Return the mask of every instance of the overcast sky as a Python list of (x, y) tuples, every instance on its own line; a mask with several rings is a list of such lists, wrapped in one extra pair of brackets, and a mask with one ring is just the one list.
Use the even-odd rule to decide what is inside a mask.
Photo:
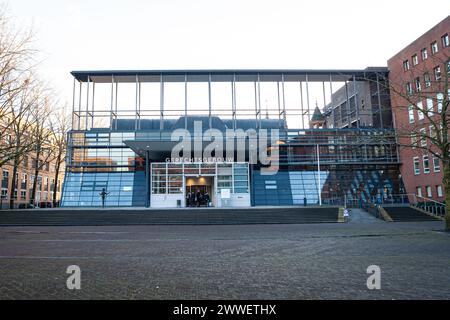
[(388, 59), (407, 45), (446, 17), (450, 11), (450, 0), (381, 0), (373, 1), (351, 0), (333, 1), (324, 0), (304, 1), (278, 0), (274, 1), (258, 0), (104, 0), (9, 0), (9, 10), (21, 26), (33, 25), (36, 33), (35, 47), (42, 51), (41, 75), (55, 86), (64, 100), (71, 101), (72, 78), (68, 72), (76, 70), (127, 69), (175, 69), (280, 68), (319, 69), (364, 68), (368, 66), (385, 66)]

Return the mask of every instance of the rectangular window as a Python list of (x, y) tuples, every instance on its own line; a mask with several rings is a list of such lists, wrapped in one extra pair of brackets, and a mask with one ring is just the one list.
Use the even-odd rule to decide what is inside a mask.
[(416, 133), (412, 133), (411, 136), (411, 144), (412, 148), (414, 148), (418, 146), (418, 138)]
[(437, 196), (439, 197), (443, 197), (443, 192), (442, 187), (443, 186), (439, 185), (437, 186), (436, 187)]
[(422, 191), (421, 187), (416, 187), (416, 194), (418, 197), (422, 197)]
[(418, 64), (419, 62), (417, 54), (414, 54), (412, 57), (412, 62), (414, 66)]
[(23, 162), (23, 166), (24, 168), (28, 168), (28, 156), (24, 156)]
[(425, 87), (427, 88), (431, 86), (431, 79), (429, 74), (427, 73), (424, 74), (424, 79)]
[(443, 93), (437, 93), (437, 105), (438, 113), (441, 113), (442, 111), (443, 105), (443, 101), (444, 97)]
[(433, 55), (437, 53), (438, 51), (438, 46), (437, 41), (433, 41), (435, 42), (431, 43), (431, 52)]
[(3, 180), (8, 180), (9, 176), (9, 171), (3, 170)]
[(422, 147), (428, 146), (427, 145), (426, 129), (425, 128), (421, 128), (420, 131), (420, 141), (421, 141), (420, 143)]
[(26, 191), (24, 190), (22, 190), (20, 194), (20, 196), (21, 200), (25, 200), (26, 198)]
[(422, 60), (424, 61), (427, 60), (428, 57), (427, 48), (423, 48), (421, 51)]
[(409, 60), (405, 60), (403, 63), (403, 67), (404, 71), (408, 71), (410, 68)]
[(414, 157), (413, 159), (414, 175), (418, 175), (420, 174), (419, 159), (418, 157)]
[(412, 95), (413, 94), (413, 90), (412, 85), (409, 81), (407, 84), (406, 82), (406, 91), (408, 95)]
[(416, 91), (419, 92), (421, 91), (421, 86), (420, 77), (417, 77), (415, 80)]
[(431, 98), (427, 98), (426, 100), (427, 106), (426, 111), (427, 111), (429, 116), (433, 115), (434, 111), (433, 104), (433, 100)]
[(448, 34), (446, 34), (442, 36), (441, 39), (442, 44), (443, 48), (449, 47), (450, 43), (449, 45), (449, 38)]
[(423, 158), (423, 170), (425, 174), (430, 173), (429, 160), (429, 159), (428, 155), (424, 155)]
[(433, 157), (433, 166), (434, 172), (440, 172), (440, 159), (436, 157)]
[(434, 70), (435, 80), (438, 81), (441, 79), (441, 70), (440, 66), (438, 66), (434, 68)]
[(429, 134), (431, 138), (436, 138), (436, 130), (435, 130), (433, 125), (430, 125), (429, 128)]
[(424, 118), (423, 108), (423, 104), (421, 100), (420, 102), (417, 103), (418, 116), (418, 120), (423, 120)]
[(426, 189), (427, 197), (431, 198), (432, 197), (432, 193), (431, 186), (426, 186)]
[(414, 123), (415, 120), (414, 115), (414, 108), (413, 106), (409, 106), (408, 110), (409, 116), (409, 121), (410, 123)]

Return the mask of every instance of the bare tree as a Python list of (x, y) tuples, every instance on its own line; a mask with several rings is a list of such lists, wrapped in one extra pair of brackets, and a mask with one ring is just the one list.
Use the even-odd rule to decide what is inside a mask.
[[(34, 143), (34, 139), (31, 133), (36, 120), (32, 110), (38, 108), (37, 104), (39, 99), (40, 91), (39, 87), (35, 84), (28, 83), (28, 84), (15, 99), (11, 100), (11, 116), (14, 120), (10, 121), (10, 126), (8, 132), (10, 133), (9, 138), (6, 142), (7, 150), (10, 150), (9, 154), (4, 156), (3, 162), (12, 162), (13, 169), (12, 180), (12, 193), (14, 194), (17, 182), (16, 174), (17, 175), (19, 166), (24, 156), (31, 151)], [(10, 208), (13, 209), (15, 200), (13, 195), (10, 198)]]
[(18, 126), (23, 125), (24, 119), (29, 116), (28, 112), (30, 88), (33, 87), (32, 74), (33, 64), (33, 60), (32, 56), (36, 51), (31, 48), (31, 42), (33, 38), (33, 34), (31, 30), (24, 31), (15, 28), (10, 18), (8, 17), (6, 7), (0, 4), (0, 166), (10, 161), (15, 158), (17, 152), (22, 153), (27, 149), (22, 145), (17, 149), (17, 143), (11, 142), (12, 131), (17, 130)]
[[(408, 76), (401, 76), (396, 79), (391, 78), (388, 86), (395, 104), (391, 107), (395, 110), (403, 110), (403, 115), (407, 115), (404, 119), (411, 119), (407, 122), (396, 119), (396, 137), (400, 148), (406, 148), (415, 153), (425, 155), (430, 154), (441, 161), (443, 169), (443, 179), (442, 184), (445, 190), (445, 200), (447, 207), (445, 218), (445, 229), (450, 232), (450, 178), (450, 142), (449, 138), (450, 122), (449, 93), (450, 58), (444, 51), (439, 57), (435, 56), (429, 57), (430, 61), (423, 65), (432, 67), (416, 68), (408, 73)], [(416, 116), (420, 121), (414, 121)]]
[(57, 193), (59, 186), (59, 177), (61, 169), (61, 165), (65, 162), (66, 156), (67, 142), (66, 135), (70, 128), (71, 124), (71, 120), (69, 116), (66, 111), (68, 109), (65, 107), (56, 114), (51, 121), (50, 125), (51, 137), (53, 148), (55, 167), (54, 178), (53, 193), (53, 197), (52, 201), (54, 206), (56, 206), (57, 200)]
[(35, 158), (34, 165), (34, 176), (32, 190), (30, 197), (31, 204), (35, 205), (38, 185), (39, 172), (53, 159), (54, 152), (51, 140), (52, 133), (50, 129), (50, 116), (55, 108), (49, 95), (45, 94), (41, 96), (40, 102), (36, 106), (38, 107), (32, 110), (33, 116), (35, 120), (31, 133), (33, 137), (33, 150)]

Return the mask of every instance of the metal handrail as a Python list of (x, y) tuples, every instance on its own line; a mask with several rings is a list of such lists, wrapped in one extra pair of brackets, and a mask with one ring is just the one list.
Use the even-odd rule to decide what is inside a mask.
[[(417, 201), (414, 205), (414, 206), (427, 212), (433, 215), (441, 217), (445, 215), (446, 213), (446, 207), (445, 203), (440, 202), (426, 197), (420, 196), (416, 196), (419, 198), (425, 200), (423, 201)], [(422, 206), (418, 205), (421, 203), (425, 204)], [(427, 204), (431, 202), (432, 203), (431, 205)]]

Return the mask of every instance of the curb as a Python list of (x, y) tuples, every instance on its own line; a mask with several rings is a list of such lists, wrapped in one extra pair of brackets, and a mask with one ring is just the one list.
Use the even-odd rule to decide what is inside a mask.
[(383, 207), (379, 206), (378, 209), (378, 210), (381, 215), (384, 221), (385, 220), (387, 222), (394, 222), (394, 221), (388, 213)]

